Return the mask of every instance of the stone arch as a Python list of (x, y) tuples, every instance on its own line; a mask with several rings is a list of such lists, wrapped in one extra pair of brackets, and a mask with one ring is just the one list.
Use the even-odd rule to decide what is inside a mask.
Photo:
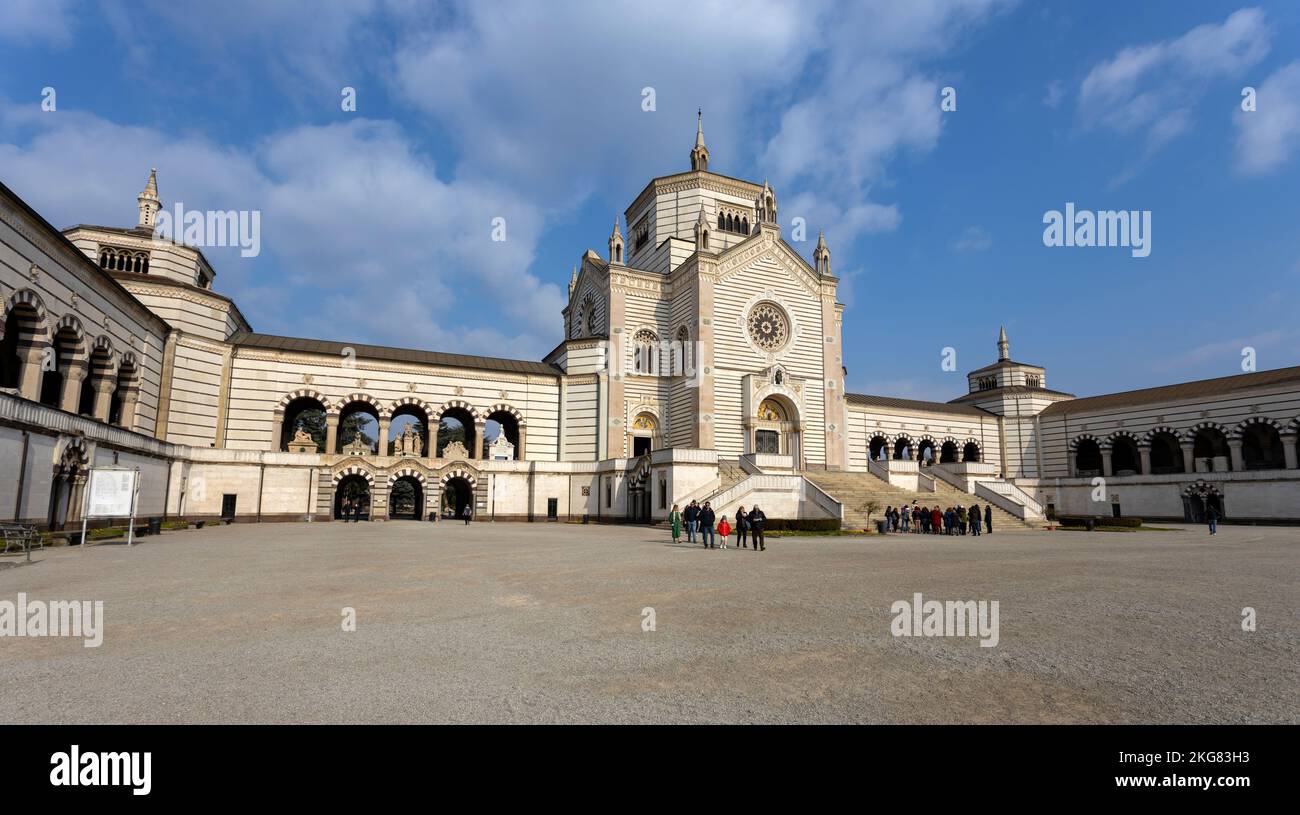
[(663, 422), (657, 409), (649, 405), (642, 404), (635, 407), (630, 413), (627, 435), (626, 454), (631, 457), (644, 455), (662, 446)]
[[(439, 441), (444, 435), (441, 431), (442, 424), (449, 419), (456, 421), (462, 427), (464, 439), (463, 444), (466, 451), (466, 459), (477, 459), (480, 454), (479, 426), (484, 422), (484, 418), (479, 410), (465, 400), (453, 399), (443, 403), (438, 410), (437, 416), (438, 430), (434, 430), (434, 457), (444, 457), (446, 445), (456, 441)], [(430, 416), (431, 423), (435, 417)]]
[(979, 440), (973, 437), (968, 437), (965, 441), (962, 448), (962, 462), (977, 463), (983, 461), (983, 456), (982, 445)]
[(342, 411), (351, 405), (357, 403), (363, 403), (369, 405), (375, 412), (378, 417), (382, 417), (386, 415), (386, 409), (381, 402), (368, 394), (360, 392), (355, 392), (349, 394), (336, 402), (333, 407), (327, 410), (336, 415), (341, 415)]
[(466, 468), (456, 467), (447, 470), (439, 477), (436, 504), (440, 513), (447, 507), (447, 498), (450, 490), (453, 506), (451, 507), (452, 517), (461, 517), (466, 505), (475, 511), (478, 481), (474, 472)]
[(1241, 462), (1244, 470), (1282, 469), (1286, 467), (1285, 445), (1281, 435), (1282, 431), (1281, 423), (1269, 417), (1255, 416), (1240, 422), (1233, 430), (1234, 437), (1241, 446)]
[(427, 485), (428, 479), (422, 469), (407, 466), (389, 472), (389, 481), (404, 477), (410, 477), (415, 479), (423, 485)]
[(352, 463), (337, 469), (332, 476), (332, 484), (336, 487), (340, 484), (343, 479), (349, 476), (354, 475), (362, 477), (373, 487), (375, 480), (375, 475), (369, 467), (358, 465), (360, 464)]
[(798, 400), (792, 391), (785, 385), (768, 384), (757, 391), (751, 401), (753, 415), (746, 418), (749, 436), (749, 451), (757, 453), (774, 453), (791, 457), (796, 467), (801, 466), (802, 452), (802, 411)]
[(890, 447), (889, 437), (881, 429), (877, 428), (868, 438), (867, 456), (869, 460), (878, 460), (882, 450), (888, 450)]
[(86, 332), (80, 320), (75, 315), (69, 314), (59, 319), (54, 328), (54, 336), (56, 337), (62, 333), (66, 333), (69, 337), (73, 339), (78, 347), (79, 358), (84, 360), (88, 353), (85, 340)]
[(959, 459), (961, 446), (956, 438), (951, 436), (945, 436), (939, 442), (937, 460), (940, 464), (958, 463)]
[(892, 446), (891, 457), (895, 460), (914, 460), (916, 456), (916, 444), (910, 433), (901, 432), (895, 436)]
[(331, 409), (331, 401), (320, 392), (310, 389), (299, 389), (283, 396), (279, 402), (278, 409), (281, 411), (285, 410), (291, 403), (299, 399), (312, 399), (321, 404), (324, 410), (328, 413)]
[(1195, 425), (1186, 432), (1186, 437), (1192, 446), (1194, 467), (1197, 472), (1228, 471), (1232, 469), (1229, 441), (1232, 437), (1230, 429), (1217, 422), (1205, 421)]
[(916, 451), (915, 458), (919, 461), (926, 461), (937, 462), (940, 454), (940, 443), (929, 433), (923, 433), (916, 438)]
[(451, 480), (455, 478), (462, 478), (468, 482), (472, 487), (477, 487), (477, 476), (474, 471), (467, 468), (457, 467), (445, 471), (439, 478), (439, 485), (445, 485)]
[(1186, 466), (1183, 451), (1185, 442), (1178, 430), (1164, 424), (1151, 429), (1141, 438), (1141, 444), (1149, 448), (1150, 473), (1159, 475), (1185, 472)]
[(669, 374), (676, 376), (691, 376), (694, 371), (693, 366), (694, 364), (691, 327), (684, 323), (677, 327), (674, 332), (671, 353)]
[(658, 332), (652, 327), (643, 325), (631, 332), (632, 339), (629, 345), (628, 353), (630, 357), (628, 369), (632, 373), (643, 376), (657, 376), (660, 372), (661, 352), (662, 348)]
[(1117, 430), (1109, 435), (1106, 440), (1111, 453), (1111, 475), (1142, 474), (1141, 457), (1138, 436), (1127, 430)]
[(413, 395), (395, 400), (380, 412), (380, 455), (388, 455), (390, 445), (397, 453), (397, 439), (390, 430), (396, 430), (395, 421), (404, 416), (412, 416), (423, 429), (420, 435), (424, 457), (432, 457), (434, 453), (433, 447), (436, 442), (436, 417), (433, 406)]
[(514, 447), (513, 453), (515, 460), (521, 460), (525, 457), (524, 448), (526, 429), (526, 421), (523, 413), (513, 406), (505, 402), (499, 402), (492, 405), (484, 411), (485, 439), (486, 444), (486, 426), (488, 422), (495, 422), (498, 426), (499, 430)]
[(398, 505), (394, 492), (400, 483), (408, 479), (414, 482), (414, 491), (410, 513), (410, 518), (414, 520), (424, 520), (431, 495), (428, 488), (428, 479), (422, 469), (406, 466), (394, 470), (389, 473), (387, 479), (388, 501), (387, 499), (388, 518), (400, 518), (406, 516), (405, 510), (398, 511)]
[(453, 399), (445, 402), (438, 408), (437, 413), (440, 416), (450, 410), (462, 410), (469, 414), (476, 422), (483, 420), (479, 410), (469, 403), (463, 400)]
[(324, 427), (312, 436), (320, 435), (317, 441), (317, 449), (309, 452), (321, 451), (332, 452), (328, 448), (328, 431), (331, 402), (320, 392), (310, 389), (300, 389), (282, 396), (273, 414), (272, 439), (271, 449), (277, 451), (288, 450), (293, 437), (298, 418), (305, 410), (319, 410)]
[(23, 328), (29, 328), (34, 338), (43, 338), (48, 327), (48, 314), (43, 300), (37, 292), (27, 288), (22, 288), (15, 291), (5, 300), (4, 321), (0, 321), (0, 338), (4, 337), (7, 318), (15, 310), (29, 313), (28, 325)]

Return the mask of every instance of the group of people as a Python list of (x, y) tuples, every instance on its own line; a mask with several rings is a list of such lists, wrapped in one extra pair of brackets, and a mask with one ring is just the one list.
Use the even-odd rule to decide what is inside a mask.
[(887, 507), (884, 514), (887, 531), (918, 534), (970, 535), (993, 534), (991, 505), (966, 507), (960, 506), (946, 508), (918, 506), (915, 502), (911, 506)]
[(736, 533), (736, 548), (749, 548), (751, 538), (754, 551), (765, 551), (764, 529), (767, 517), (757, 505), (747, 512), (743, 506), (738, 507), (734, 517), (734, 524), (724, 515), (720, 520), (709, 502), (705, 501), (702, 506), (692, 500), (683, 512), (675, 503), (669, 516), (674, 544), (680, 540), (684, 527), (689, 545), (695, 543), (697, 532), (705, 548), (728, 548), (728, 540), (732, 533)]

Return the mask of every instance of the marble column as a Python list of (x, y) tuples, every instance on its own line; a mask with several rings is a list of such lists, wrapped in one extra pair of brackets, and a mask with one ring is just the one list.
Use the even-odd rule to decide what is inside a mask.
[(1281, 440), (1284, 448), (1285, 464), (1286, 469), (1298, 469), (1298, 461), (1297, 440), (1300, 436), (1295, 433), (1282, 433)]
[(333, 454), (337, 452), (338, 431), (340, 419), (339, 414), (333, 413), (327, 415), (327, 430), (325, 448), (325, 453), (329, 454)]
[(1141, 444), (1138, 446), (1140, 458), (1140, 469), (1139, 474), (1151, 475), (1151, 446), (1148, 444)]
[(485, 437), (486, 423), (481, 421), (476, 421), (474, 427), (475, 437), (473, 447), (469, 452), (470, 457), (482, 460), (485, 456), (486, 444)]
[(33, 401), (39, 401), (41, 385), (43, 377), (42, 362), (44, 357), (43, 346), (20, 346), (17, 353), (21, 363), (21, 367), (19, 379), (19, 389), (21, 397)]
[(82, 388), (89, 371), (87, 362), (79, 360), (66, 362), (63, 381), (63, 389), (60, 401), (61, 409), (67, 412), (77, 414), (79, 406)]
[(1102, 466), (1102, 476), (1110, 476), (1114, 475), (1112, 464), (1112, 450), (1109, 446), (1101, 448)]
[(378, 443), (377, 447), (379, 456), (389, 456), (389, 437), (391, 418), (381, 416), (378, 420)]
[[(521, 423), (518, 427), (518, 443), (516, 451), (516, 458), (519, 460), (525, 460), (526, 452), (526, 447), (525, 443), (526, 435), (526, 426)], [(1294, 444), (1292, 444), (1292, 450), (1294, 450)]]
[(1231, 457), (1231, 469), (1236, 472), (1244, 471), (1245, 467), (1242, 453), (1243, 443), (1242, 439), (1229, 439), (1228, 441)]
[(1193, 443), (1189, 441), (1184, 443), (1181, 447), (1184, 465), (1184, 472), (1190, 474), (1195, 473), (1195, 463)]
[(101, 376), (94, 379), (92, 385), (94, 391), (93, 416), (97, 421), (108, 422), (111, 409), (111, 400), (117, 384), (115, 378), (110, 376)]
[(284, 431), (284, 421), (285, 417), (283, 409), (276, 409), (273, 414), (273, 425), (271, 431), (271, 444), (269, 449), (274, 452), (280, 451), (285, 441), (283, 437)]
[(134, 430), (135, 418), (135, 414), (138, 401), (138, 389), (132, 388), (124, 392), (121, 402), (119, 426), (124, 429), (129, 430)]

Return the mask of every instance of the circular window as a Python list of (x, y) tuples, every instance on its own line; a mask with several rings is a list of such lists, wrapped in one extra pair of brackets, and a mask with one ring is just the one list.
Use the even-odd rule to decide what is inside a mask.
[(748, 329), (752, 342), (762, 350), (770, 352), (776, 351), (785, 346), (789, 337), (789, 321), (784, 311), (775, 303), (764, 301), (755, 305), (748, 315)]

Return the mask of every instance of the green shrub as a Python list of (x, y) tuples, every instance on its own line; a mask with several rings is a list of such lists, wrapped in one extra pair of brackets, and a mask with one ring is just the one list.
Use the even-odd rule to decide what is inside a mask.
[(1082, 516), (1074, 515), (1062, 515), (1057, 519), (1061, 526), (1070, 527), (1085, 527), (1090, 519), (1096, 527), (1106, 526), (1113, 527), (1136, 528), (1142, 526), (1143, 519), (1136, 517)]

